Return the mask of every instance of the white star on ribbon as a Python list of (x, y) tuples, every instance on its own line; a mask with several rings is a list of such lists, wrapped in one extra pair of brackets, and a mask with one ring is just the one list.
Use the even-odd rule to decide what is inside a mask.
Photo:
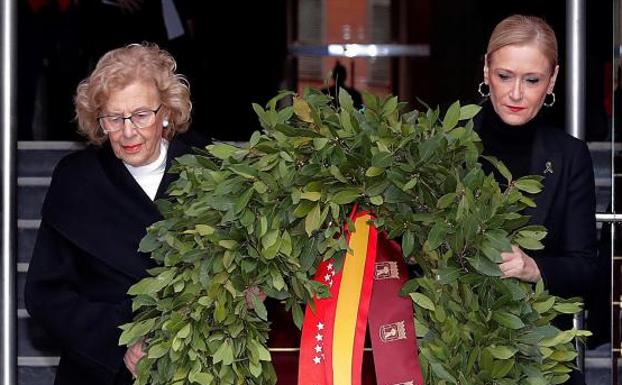
[(317, 329), (319, 330), (323, 330), (324, 328), (324, 324), (321, 322), (320, 321), (317, 325)]
[(322, 335), (318, 333), (315, 337), (318, 342), (323, 340), (323, 336)]
[(313, 361), (316, 365), (319, 364), (320, 364), (321, 360), (321, 358), (317, 356), (316, 355), (313, 359)]
[(330, 263), (327, 265), (327, 269), (330, 270), (334, 269), (333, 268), (333, 264), (331, 263)]
[(321, 353), (322, 351), (322, 346), (318, 345), (316, 345), (315, 348), (314, 347), (316, 353)]
[(331, 279), (331, 275), (330, 274), (326, 274), (324, 277), (325, 281), (327, 282)]

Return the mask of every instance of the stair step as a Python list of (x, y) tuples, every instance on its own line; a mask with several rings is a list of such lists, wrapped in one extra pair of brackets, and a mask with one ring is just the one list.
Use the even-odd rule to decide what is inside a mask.
[(20, 272), (18, 272), (15, 277), (17, 293), (16, 306), (18, 309), (22, 309), (26, 308), (25, 304), (24, 295), (26, 279), (26, 273)]
[(18, 230), (17, 234), (18, 238), (17, 243), (17, 253), (18, 251), (17, 260), (18, 263), (26, 263), (30, 262), (32, 255), (37, 234), (38, 228), (26, 228), (18, 226)]
[(48, 189), (49, 184), (35, 184), (34, 182), (40, 183), (44, 180), (39, 180), (37, 181), (29, 181), (25, 184), (18, 184), (17, 190), (17, 212), (18, 218), (25, 220), (33, 220), (40, 219), (40, 211)]
[(18, 143), (17, 168), (18, 175), (22, 177), (36, 177), (40, 176), (47, 177), (51, 176), (53, 169), (61, 158), (71, 152), (84, 148), (84, 144), (77, 142), (58, 142), (36, 141), (23, 141)]
[(18, 383), (21, 385), (49, 385), (53, 384), (55, 376), (56, 370), (56, 366), (18, 366), (17, 371)]
[(19, 356), (17, 361), (18, 367), (57, 367), (60, 360), (60, 358), (58, 355), (51, 355), (47, 356)]
[(58, 356), (60, 351), (57, 344), (49, 336), (42, 327), (38, 325), (36, 321), (29, 317), (25, 318), (18, 318), (17, 322), (18, 352), (18, 356), (27, 356), (31, 357), (46, 356)]

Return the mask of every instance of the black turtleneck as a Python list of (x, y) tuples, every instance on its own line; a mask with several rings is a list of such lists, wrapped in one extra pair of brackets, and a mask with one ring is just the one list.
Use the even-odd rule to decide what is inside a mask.
[[(515, 180), (530, 173), (533, 140), (540, 120), (538, 116), (523, 125), (517, 126), (509, 125), (502, 121), (495, 111), (489, 101), (484, 104), (481, 112), (482, 118), (478, 132), (484, 146), (483, 154), (493, 156), (502, 161), (510, 171)], [(486, 173), (493, 171), (494, 167), (484, 160), (483, 167)], [(504, 184), (507, 182), (495, 171), (495, 176), (498, 181)]]

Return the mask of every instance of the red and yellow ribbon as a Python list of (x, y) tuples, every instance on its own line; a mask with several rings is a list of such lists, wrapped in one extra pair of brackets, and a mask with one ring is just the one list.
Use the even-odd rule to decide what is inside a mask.
[[(384, 385), (423, 385), (417, 354), (417, 348), (410, 299), (399, 297), (399, 289), (407, 277), (406, 269), (398, 246), (379, 234), (371, 222), (372, 216), (368, 213), (354, 213), (352, 217), (355, 231), (348, 235), (348, 249), (342, 270), (337, 273), (332, 260), (322, 262), (318, 268), (315, 279), (329, 286), (330, 297), (314, 300), (315, 312), (308, 305), (304, 318), (300, 353), (298, 385), (360, 385), (365, 336), (368, 322), (376, 329), (370, 331), (374, 350), (383, 350), (383, 356), (395, 358), (401, 364), (397, 367), (384, 357), (374, 354), (378, 383)], [(384, 260), (377, 264), (377, 254)]]

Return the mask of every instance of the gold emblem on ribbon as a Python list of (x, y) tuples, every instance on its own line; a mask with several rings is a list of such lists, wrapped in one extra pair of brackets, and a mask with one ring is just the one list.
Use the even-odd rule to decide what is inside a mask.
[(394, 323), (386, 324), (381, 326), (379, 331), (380, 339), (381, 341), (386, 343), (395, 341), (405, 339), (407, 338), (406, 334), (405, 325), (405, 321), (400, 321)]
[(375, 280), (395, 279), (399, 279), (399, 272), (397, 262), (391, 261), (385, 262), (379, 262), (375, 264), (375, 268), (374, 275)]

